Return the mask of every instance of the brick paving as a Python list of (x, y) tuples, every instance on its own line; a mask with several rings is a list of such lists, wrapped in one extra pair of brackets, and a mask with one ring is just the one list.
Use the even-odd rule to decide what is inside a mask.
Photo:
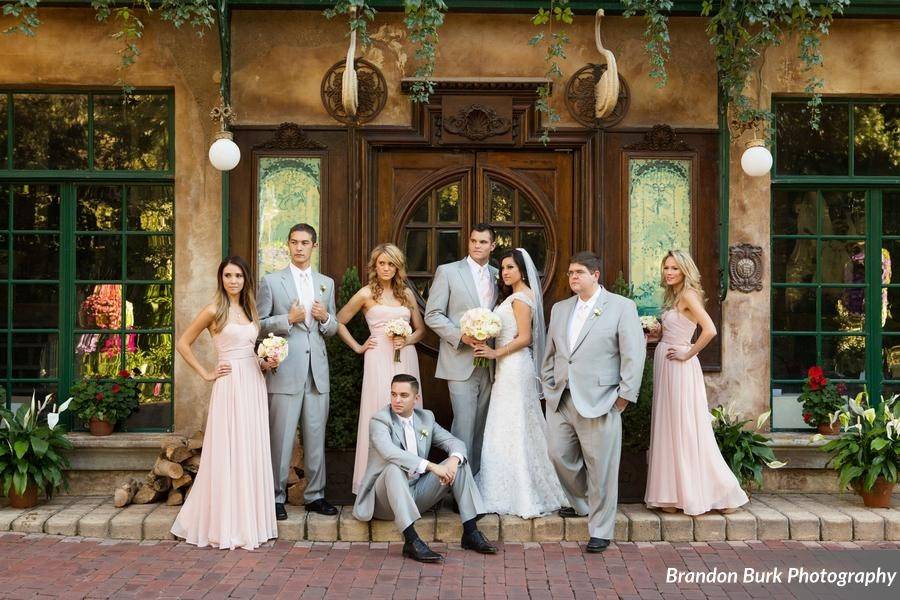
[(622, 598), (627, 600), (795, 598), (837, 598), (843, 595), (791, 589), (786, 585), (730, 583), (714, 584), (666, 583), (666, 568), (706, 571), (753, 567), (761, 569), (798, 564), (842, 566), (871, 564), (870, 550), (890, 550), (879, 555), (896, 555), (900, 542), (736, 541), (675, 543), (663, 542), (618, 542), (601, 555), (584, 555), (578, 543), (505, 543), (499, 555), (485, 556), (462, 550), (456, 544), (434, 543), (434, 549), (447, 554), (444, 565), (423, 565), (401, 557), (401, 543), (338, 542), (330, 543), (276, 541), (254, 551), (201, 549), (172, 541), (127, 541), (4, 532), (0, 537), (0, 597), (5, 598), (316, 598), (476, 599), (485, 598), (530, 598), (539, 599)]

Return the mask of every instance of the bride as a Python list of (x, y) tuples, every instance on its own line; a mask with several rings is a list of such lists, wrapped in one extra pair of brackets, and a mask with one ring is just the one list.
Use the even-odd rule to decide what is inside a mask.
[(520, 248), (507, 252), (502, 258), (500, 295), (503, 299), (494, 312), (502, 320), (502, 327), (493, 349), (483, 343), (475, 349), (475, 355), (497, 360), (496, 369), (485, 426), (481, 468), (475, 479), (485, 504), (485, 512), (516, 515), (526, 519), (557, 510), (568, 502), (548, 455), (545, 426), (540, 404), (540, 367), (546, 339), (539, 276), (528, 252)]

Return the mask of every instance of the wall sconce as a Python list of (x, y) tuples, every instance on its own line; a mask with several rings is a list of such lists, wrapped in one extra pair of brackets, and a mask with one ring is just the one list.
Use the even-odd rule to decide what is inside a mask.
[(215, 134), (215, 140), (209, 148), (208, 156), (213, 167), (220, 171), (230, 171), (239, 163), (241, 156), (239, 147), (234, 143), (232, 133), (226, 128), (235, 117), (230, 105), (224, 103), (224, 99), (220, 97), (220, 104), (212, 109), (210, 113), (211, 120), (220, 122), (220, 131)]
[(747, 147), (741, 157), (741, 165), (742, 169), (748, 176), (757, 177), (766, 175), (770, 170), (773, 164), (773, 156), (766, 147), (763, 139), (755, 138), (747, 143)]

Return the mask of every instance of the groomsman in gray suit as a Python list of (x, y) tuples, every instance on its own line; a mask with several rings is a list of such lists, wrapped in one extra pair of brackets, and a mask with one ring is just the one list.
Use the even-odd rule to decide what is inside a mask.
[(426, 306), (425, 322), (441, 339), (435, 377), (448, 381), (453, 417), (451, 433), (465, 444), (470, 457), (473, 475), (479, 472), (484, 429), (491, 392), (492, 372), (487, 368), (474, 366), (473, 349), (477, 343), (475, 339), (462, 335), (460, 329), (460, 319), (467, 310), (480, 307), (493, 310), (498, 294), (496, 282), (498, 270), (488, 264), (491, 253), (496, 248), (496, 235), (490, 225), (482, 223), (475, 226), (469, 235), (468, 256), (459, 261), (439, 266), (435, 273)]
[(304, 497), (307, 510), (327, 515), (337, 514), (337, 509), (325, 500), (324, 493), (326, 479), (324, 453), (325, 433), (329, 409), (329, 371), (324, 337), (334, 336), (338, 329), (335, 304), (333, 279), (311, 269), (311, 258), (318, 245), (316, 230), (305, 222), (291, 227), (287, 241), (292, 263), (286, 268), (263, 277), (257, 297), (257, 306), (261, 327), (260, 338), (266, 337), (270, 333), (286, 338), (289, 346), (288, 356), (275, 372), (266, 371), (269, 406), (270, 440), (275, 487), (276, 519), (281, 520), (288, 518), (285, 506), (287, 481), (298, 422), (302, 427), (305, 472), (308, 482)]
[[(369, 521), (373, 518), (393, 521), (404, 537), (403, 555), (421, 562), (439, 562), (444, 558), (429, 548), (416, 532), (414, 522), (450, 492), (457, 503), (463, 527), (461, 547), (490, 555), (498, 551), (476, 527), (477, 516), (483, 512), (483, 502), (466, 458), (466, 446), (436, 423), (432, 411), (413, 408), (420, 401), (419, 383), (413, 375), (397, 374), (392, 379), (390, 405), (374, 414), (369, 424), (369, 445), (367, 466), (353, 510), (354, 517), (361, 521)], [(427, 461), (433, 444), (443, 450), (450, 456), (440, 464)]]
[(600, 258), (594, 253), (582, 252), (572, 257), (568, 270), (569, 285), (576, 295), (553, 305), (542, 372), (548, 430), (548, 449), (561, 483), (572, 505), (559, 511), (561, 517), (588, 515), (589, 541), (586, 547), (587, 552), (603, 552), (613, 537), (616, 513), (622, 430), (622, 413), (629, 404), (637, 401), (646, 353), (645, 342), (635, 303), (629, 299), (610, 293), (599, 284)]

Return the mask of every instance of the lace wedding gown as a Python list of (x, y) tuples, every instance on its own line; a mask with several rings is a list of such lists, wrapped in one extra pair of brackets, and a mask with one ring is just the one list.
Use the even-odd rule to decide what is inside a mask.
[[(498, 359), (485, 428), (481, 467), (476, 480), (488, 513), (510, 514), (530, 518), (553, 511), (569, 503), (562, 488), (548, 454), (544, 417), (541, 412), (531, 347), (527, 347)], [(501, 333), (496, 340), (496, 347), (501, 347), (516, 337), (518, 330), (512, 306), (514, 299), (534, 308), (533, 300), (526, 293), (518, 292), (507, 298), (494, 312), (502, 321)]]

